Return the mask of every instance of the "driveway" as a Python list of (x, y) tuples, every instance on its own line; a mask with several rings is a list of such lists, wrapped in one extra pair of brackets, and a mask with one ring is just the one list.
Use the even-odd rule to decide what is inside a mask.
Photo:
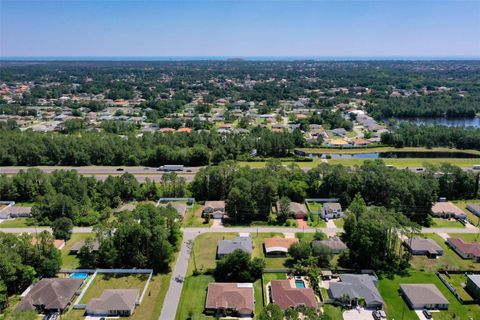
[(224, 228), (222, 219), (212, 219), (212, 223), (211, 228)]
[(374, 320), (373, 316), (372, 315), (372, 310), (367, 310), (362, 308), (358, 310), (356, 309), (348, 310), (343, 313), (343, 319), (346, 320)]
[(296, 219), (297, 223), (297, 227), (301, 229), (308, 228), (308, 226), (307, 222), (303, 219)]

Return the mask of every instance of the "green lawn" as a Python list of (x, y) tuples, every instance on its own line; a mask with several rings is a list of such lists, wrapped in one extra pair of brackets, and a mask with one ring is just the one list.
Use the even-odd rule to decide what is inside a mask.
[(432, 218), (433, 224), (432, 222), (432, 227), (435, 228), (464, 228), (464, 225), (457, 221), (458, 220), (452, 219), (436, 218)]
[[(206, 271), (209, 269), (214, 269), (216, 266), (216, 253), (219, 240), (228, 239), (233, 239), (239, 235), (236, 233), (226, 233), (206, 233), (199, 235), (196, 239), (194, 243), (194, 251), (196, 264), (199, 271)], [(192, 274), (194, 270), (194, 260), (192, 256), (189, 260), (189, 263), (187, 271), (187, 276)]]
[(441, 276), (450, 283), (455, 289), (460, 296), (464, 301), (472, 300), (473, 299), (470, 295), (470, 294), (466, 292), (464, 288), (466, 284), (467, 280), (467, 278), (464, 273), (460, 274), (454, 274), (450, 273), (448, 278), (445, 274)]
[(324, 305), (323, 304), (324, 314), (329, 316), (331, 320), (332, 319), (339, 320), (343, 320), (343, 311), (341, 307), (336, 307), (332, 305), (328, 304)]
[[(204, 275), (200, 275), (196, 276), (192, 276), (186, 277), (183, 286), (182, 292), (177, 310), (175, 320), (182, 320), (193, 319), (197, 320), (208, 319), (214, 319), (214, 317), (206, 316), (203, 314), (206, 298), (207, 288), (209, 283), (214, 282), (214, 278), (212, 276)], [(189, 318), (191, 314), (194, 317)]]
[(115, 274), (98, 274), (95, 278), (83, 297), (81, 303), (87, 303), (93, 298), (98, 298), (102, 294), (105, 289), (139, 289), (141, 293), (145, 285), (148, 278), (148, 274), (135, 274), (131, 275)]
[(308, 218), (307, 222), (310, 227), (319, 228), (327, 227), (326, 226), (326, 222), (322, 219), (321, 219), (319, 215), (315, 214), (311, 214), (313, 215), (309, 215)]
[(205, 223), (205, 221), (203, 217), (202, 219), (202, 214), (203, 206), (197, 203), (195, 203), (194, 207), (191, 209), (187, 210), (186, 214), (182, 222), (183, 227), (209, 227), (213, 224), (211, 219), (209, 223)]
[(410, 310), (402, 297), (400, 296), (398, 291), (401, 283), (431, 283), (436, 285), (437, 287), (449, 301), (450, 305), (448, 311), (432, 312), (434, 320), (458, 319), (467, 320), (470, 318), (477, 319), (480, 312), (480, 305), (475, 305), (463, 306), (450, 292), (446, 287), (434, 273), (426, 273), (411, 271), (409, 275), (404, 277), (396, 276), (392, 279), (383, 278), (378, 283), (378, 288), (385, 302), (385, 309), (389, 320), (390, 319), (402, 319), (402, 314), (404, 319), (417, 319), (417, 317), (413, 310)]
[(330, 153), (347, 154), (361, 154), (365, 153), (388, 152), (427, 152), (425, 153), (434, 152), (460, 152), (473, 155), (480, 155), (480, 151), (476, 150), (469, 150), (453, 149), (442, 147), (432, 148), (430, 149), (422, 147), (407, 147), (403, 148), (385, 147), (371, 147), (369, 148), (297, 148), (297, 150), (303, 151), (307, 153), (318, 154), (326, 154)]
[(30, 227), (34, 225), (35, 223), (34, 219), (28, 218), (17, 218), (13, 219), (10, 219), (0, 223), (0, 228), (19, 228)]
[(344, 219), (342, 218), (338, 218), (340, 219), (335, 219), (333, 220), (335, 225), (336, 225), (337, 228), (343, 228), (344, 224)]
[(462, 239), (467, 242), (480, 242), (480, 234), (478, 233), (465, 234), (457, 233), (459, 234), (452, 233), (448, 235), (453, 238), (458, 238)]
[[(448, 163), (459, 167), (466, 168), (480, 163), (480, 159), (470, 158), (383, 158), (384, 163), (387, 165), (391, 165), (398, 168), (417, 167), (423, 167), (425, 163), (433, 164), (437, 164)], [(373, 159), (351, 158), (346, 158), (342, 159), (336, 158), (338, 159), (329, 159), (328, 162), (330, 164), (341, 164), (345, 166), (350, 166), (361, 165), (364, 161)]]
[(433, 272), (441, 269), (454, 270), (480, 270), (480, 265), (470, 260), (464, 260), (451, 249), (445, 242), (441, 237), (435, 234), (429, 234), (426, 236), (434, 240), (444, 249), (444, 254), (436, 259), (430, 259), (424, 256), (413, 256), (411, 260), (411, 265), (412, 269), (419, 271)]
[(72, 234), (71, 239), (67, 241), (65, 247), (61, 250), (62, 254), (62, 268), (67, 269), (75, 269), (79, 267), (79, 262), (77, 256), (72, 254), (69, 254), (70, 250), (70, 249), (73, 245), (75, 243), (79, 241), (84, 241), (88, 238), (94, 239), (95, 235), (94, 233), (74, 233), (76, 234)]

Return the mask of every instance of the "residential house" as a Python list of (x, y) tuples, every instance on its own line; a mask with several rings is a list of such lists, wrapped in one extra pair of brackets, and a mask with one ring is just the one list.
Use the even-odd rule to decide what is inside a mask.
[(106, 289), (99, 298), (92, 298), (88, 303), (86, 307), (86, 314), (94, 316), (131, 316), (134, 312), (135, 307), (140, 295), (139, 289)]
[(323, 205), (323, 209), (321, 212), (321, 217), (324, 219), (332, 219), (339, 218), (343, 217), (342, 208), (340, 203), (336, 203), (328, 202), (324, 204)]
[(164, 203), (160, 204), (161, 207), (165, 207), (170, 206), (174, 208), (177, 212), (179, 216), (184, 217), (186, 213), (187, 209), (187, 205), (186, 203), (178, 202), (172, 202), (170, 203)]
[(478, 217), (480, 217), (480, 203), (470, 203), (468, 204), (467, 204), (466, 208), (471, 212)]
[(244, 237), (240, 236), (231, 240), (220, 240), (218, 244), (217, 251), (217, 259), (220, 259), (226, 255), (227, 255), (238, 249), (241, 250), (250, 255), (252, 254), (252, 241), (250, 237)]
[(253, 283), (210, 283), (208, 286), (205, 307), (205, 313), (223, 317), (226, 316), (253, 317), (255, 307)]
[(376, 287), (376, 282), (377, 280), (375, 276), (367, 274), (340, 274), (340, 282), (331, 282), (328, 291), (331, 298), (344, 305), (351, 306), (357, 306), (360, 300), (364, 300), (366, 308), (382, 308), (384, 303), (382, 298)]
[(480, 274), (467, 274), (467, 281), (465, 289), (469, 292), (472, 297), (478, 300), (480, 300)]
[(222, 219), (225, 214), (225, 201), (206, 201), (204, 206), (203, 213), (203, 217), (207, 214), (211, 215), (212, 218), (217, 219)]
[(346, 245), (337, 235), (326, 240), (316, 240), (312, 241), (312, 247), (323, 246), (329, 248), (334, 254), (338, 254), (347, 249)]
[(358, 138), (356, 139), (352, 139), (351, 142), (354, 146), (358, 147), (367, 146), (371, 144), (371, 142), (370, 141), (365, 139)]
[(291, 281), (287, 280), (272, 280), (270, 284), (270, 298), (271, 302), (279, 306), (283, 310), (300, 306), (303, 306), (308, 308), (317, 309), (318, 305), (314, 292), (312, 288), (299, 288), (292, 286)]
[(444, 310), (448, 309), (449, 302), (436, 286), (433, 284), (400, 284), (400, 291), (402, 295), (405, 299), (408, 305), (413, 309), (439, 309)]
[(473, 260), (477, 262), (480, 262), (480, 243), (476, 242), (472, 243), (468, 243), (463, 240), (464, 239), (454, 238), (447, 238), (447, 242), (450, 247), (455, 251), (464, 259), (469, 259)]
[[(64, 248), (66, 243), (65, 240), (61, 239), (55, 239), (53, 244), (55, 245), (53, 246), (59, 250), (60, 250)], [(32, 238), (31, 243), (34, 246), (38, 244), (38, 239), (36, 238)]]
[(328, 141), (327, 146), (332, 147), (348, 147), (352, 146), (346, 141), (341, 139), (332, 139)]
[(23, 217), (30, 217), (31, 215), (31, 207), (17, 206), (16, 206), (14, 202), (8, 202), (8, 204), (0, 210), (0, 219), (7, 219)]
[(431, 209), (431, 215), (435, 217), (447, 218), (466, 219), (467, 216), (466, 216), (465, 212), (450, 202), (437, 202), (435, 203), (434, 203)]
[[(75, 255), (79, 253), (82, 247), (85, 246), (86, 242), (84, 241), (76, 241), (70, 248), (70, 253)], [(100, 246), (99, 242), (96, 240), (95, 240), (91, 242), (91, 245), (90, 250), (93, 252), (98, 251)]]
[(18, 311), (38, 310), (38, 311), (47, 313), (50, 312), (62, 312), (67, 309), (73, 300), (73, 299), (83, 282), (83, 279), (65, 278), (44, 278), (29, 287), (26, 294), (18, 305), (16, 309)]
[(332, 131), (334, 135), (343, 137), (347, 135), (347, 131), (343, 128), (336, 128), (332, 130)]
[(304, 219), (308, 214), (307, 210), (304, 204), (299, 203), (295, 202), (290, 202), (289, 209), (294, 218), (299, 219)]
[(288, 254), (288, 250), (293, 243), (298, 243), (298, 239), (296, 238), (286, 238), (274, 237), (272, 238), (265, 238), (264, 241), (264, 247), (266, 256), (285, 256)]
[(435, 258), (439, 256), (443, 255), (444, 252), (441, 246), (436, 243), (433, 239), (427, 239), (419, 237), (413, 237), (409, 239), (406, 239), (403, 243), (409, 250), (413, 255), (425, 255), (431, 258)]

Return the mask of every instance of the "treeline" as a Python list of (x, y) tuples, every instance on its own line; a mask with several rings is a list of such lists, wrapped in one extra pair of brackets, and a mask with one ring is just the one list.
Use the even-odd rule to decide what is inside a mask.
[(170, 262), (172, 262), (181, 240), (180, 225), (178, 221), (178, 214), (172, 206), (162, 207), (156, 207), (152, 204), (139, 204), (132, 212), (126, 211), (118, 215), (115, 221), (103, 224), (96, 228), (96, 239), (99, 243), (99, 251), (92, 250), (93, 238), (86, 242), (79, 252), (80, 267), (85, 268), (152, 268), (157, 272), (168, 271)]
[(480, 129), (471, 127), (454, 127), (435, 125), (417, 125), (405, 123), (390, 132), (382, 134), (381, 139), (382, 143), (389, 146), (402, 147), (448, 147), (462, 149), (480, 149)]
[(31, 211), (36, 223), (42, 225), (51, 225), (59, 218), (65, 217), (70, 219), (74, 225), (81, 225), (86, 226), (96, 224), (109, 218), (111, 214), (110, 208), (116, 208), (124, 202), (134, 200), (157, 200), (159, 195), (172, 196), (183, 196), (185, 187), (185, 181), (174, 174), (165, 174), (160, 187), (151, 180), (140, 184), (133, 175), (126, 173), (120, 176), (109, 176), (104, 182), (94, 178), (80, 175), (75, 170), (67, 171), (63, 170), (54, 172), (50, 174), (46, 174), (37, 169), (29, 169), (25, 172), (22, 171), (13, 176), (0, 175), (0, 199), (22, 202), (36, 202)]
[(421, 96), (397, 97), (391, 97), (379, 99), (375, 99), (370, 103), (366, 105), (366, 110), (374, 117), (380, 120), (396, 117), (448, 117), (452, 118), (459, 117), (475, 117), (476, 112), (480, 111), (478, 103), (478, 96), (467, 96), (463, 97), (455, 93), (450, 94), (437, 94)]
[(211, 166), (201, 169), (190, 186), (193, 196), (198, 200), (226, 200), (227, 211), (234, 222), (263, 220), (273, 222), (270, 213), (272, 206), (283, 197), (287, 197), (293, 201), (301, 202), (306, 198), (339, 198), (339, 201), (345, 209), (357, 194), (361, 195), (368, 205), (381, 206), (398, 211), (419, 224), (428, 225), (430, 221), (428, 214), (433, 203), (441, 196), (450, 199), (474, 198), (478, 192), (477, 178), (474, 174), (465, 172), (459, 168), (445, 164), (440, 166), (429, 166), (425, 173), (414, 173), (408, 170), (400, 170), (388, 167), (380, 160), (367, 161), (362, 165), (353, 169), (339, 165), (322, 164), (306, 173), (295, 164), (287, 168), (276, 162), (269, 163), (265, 168), (253, 169), (246, 167), (241, 168), (233, 164), (225, 163), (218, 166)]
[(9, 305), (8, 297), (15, 294), (19, 294), (25, 290), (35, 279), (40, 279), (44, 277), (54, 277), (59, 270), (62, 262), (60, 250), (56, 249), (54, 245), (54, 239), (49, 233), (43, 232), (36, 235), (36, 240), (32, 242), (32, 236), (27, 234), (17, 235), (0, 232), (0, 312)]
[(193, 166), (207, 165), (211, 162), (216, 163), (229, 159), (246, 159), (253, 153), (265, 157), (283, 157), (292, 155), (295, 147), (305, 146), (305, 139), (300, 131), (276, 133), (264, 128), (257, 128), (246, 134), (239, 135), (232, 134), (223, 136), (215, 132), (167, 133), (146, 133), (141, 137), (130, 135), (123, 137), (116, 134), (104, 132), (85, 132), (73, 135), (64, 135), (56, 133), (49, 133), (9, 131), (5, 130), (0, 133), (0, 165), (5, 166), (24, 165), (28, 166), (45, 165), (68, 165), (75, 166), (98, 165), (140, 165), (157, 166), (165, 164), (181, 164)]

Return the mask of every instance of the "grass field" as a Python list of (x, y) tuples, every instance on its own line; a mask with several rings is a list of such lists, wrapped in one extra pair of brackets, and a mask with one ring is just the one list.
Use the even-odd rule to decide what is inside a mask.
[(203, 206), (197, 203), (195, 203), (194, 207), (191, 209), (187, 210), (187, 212), (184, 218), (182, 223), (183, 227), (209, 227), (213, 224), (211, 219), (209, 223), (204, 223), (205, 219), (201, 217), (202, 214)]
[(197, 276), (192, 276), (186, 277), (183, 286), (182, 292), (177, 310), (175, 320), (182, 320), (193, 319), (197, 320), (208, 319), (214, 319), (214, 317), (205, 316), (203, 313), (205, 304), (207, 289), (209, 283), (214, 282), (213, 276), (203, 275), (199, 275)]
[(464, 260), (445, 244), (445, 241), (439, 236), (435, 234), (429, 234), (428, 237), (436, 241), (444, 250), (444, 254), (436, 259), (430, 259), (424, 256), (413, 256), (411, 260), (411, 265), (412, 269), (419, 271), (433, 272), (440, 269), (455, 270), (480, 270), (480, 265), (470, 260)]
[(464, 225), (454, 219), (434, 218), (431, 220), (433, 221), (432, 226), (434, 228), (464, 228)]
[(331, 320), (332, 319), (339, 320), (343, 320), (343, 311), (341, 307), (336, 307), (332, 305), (328, 304), (324, 305), (323, 304), (324, 314), (329, 316)]
[(462, 239), (467, 242), (480, 242), (480, 235), (479, 233), (465, 234), (457, 233), (459, 234), (452, 233), (448, 235), (453, 238), (458, 238)]
[(478, 315), (480, 314), (480, 305), (461, 305), (460, 303), (450, 292), (434, 273), (426, 273), (411, 271), (408, 276), (396, 276), (391, 279), (386, 278), (382, 279), (378, 282), (378, 288), (384, 300), (386, 305), (385, 307), (388, 319), (402, 319), (402, 314), (404, 319), (417, 319), (417, 317), (413, 310), (410, 310), (402, 297), (400, 296), (398, 291), (400, 284), (407, 283), (430, 283), (435, 284), (442, 293), (450, 302), (449, 309), (445, 311), (433, 312), (433, 319), (437, 320), (456, 319), (478, 319)]
[(77, 257), (78, 256), (69, 254), (70, 250), (74, 243), (80, 241), (84, 241), (88, 238), (89, 238), (93, 239), (95, 235), (94, 233), (74, 233), (76, 234), (72, 234), (71, 239), (67, 241), (65, 247), (61, 250), (62, 254), (62, 268), (67, 269), (75, 269), (79, 267), (79, 262)]
[(473, 299), (470, 295), (470, 294), (466, 292), (464, 288), (466, 284), (467, 280), (467, 278), (464, 273), (460, 274), (451, 274), (450, 272), (449, 277), (448, 277), (444, 275), (443, 276), (455, 289), (461, 298), (465, 301), (471, 300)]
[[(31, 227), (34, 222), (29, 218), (17, 218), (13, 219), (10, 219), (0, 223), (0, 228), (18, 228)], [(28, 223), (30, 220), (30, 224)]]
[(366, 153), (389, 152), (423, 152), (427, 153), (432, 152), (460, 152), (473, 155), (480, 156), (480, 151), (476, 150), (467, 150), (455, 149), (440, 147), (435, 148), (413, 147), (398, 148), (390, 147), (372, 147), (370, 148), (297, 148), (297, 150), (303, 151), (307, 153), (316, 154), (326, 154), (330, 153), (341, 154), (362, 154)]

